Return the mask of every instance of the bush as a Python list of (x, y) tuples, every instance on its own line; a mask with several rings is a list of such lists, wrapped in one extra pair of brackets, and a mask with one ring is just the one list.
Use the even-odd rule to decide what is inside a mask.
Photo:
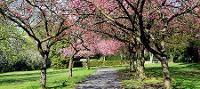
[(106, 56), (106, 60), (121, 60), (121, 59), (120, 55), (112, 55), (110, 56)]
[(23, 60), (18, 60), (14, 62), (6, 60), (1, 61), (0, 64), (0, 71), (1, 73), (4, 72), (19, 71), (35, 70), (36, 70), (41, 68), (40, 63), (36, 62), (31, 62), (30, 64), (27, 60), (21, 59)]
[(37, 55), (37, 53), (34, 53), (33, 55), (26, 53), (28, 54), (24, 53), (23, 52), (23, 56), (22, 54), (18, 54), (18, 56), (11, 56), (13, 57), (8, 56), (8, 54), (1, 52), (0, 53), (0, 70), (1, 74), (3, 72), (20, 71), (29, 70), (33, 70), (40, 69), (41, 67), (41, 60), (40, 56)]
[(67, 60), (61, 59), (63, 58), (55, 57), (55, 56), (51, 58), (51, 67), (55, 69), (62, 69), (67, 67), (66, 62), (67, 64)]
[(29, 70), (40, 69), (41, 57), (37, 49), (34, 44), (36, 43), (30, 38), (22, 31), (16, 31), (19, 30), (16, 26), (6, 23), (0, 23), (0, 38), (4, 38), (1, 40), (0, 41), (0, 72), (7, 72), (14, 71)]
[[(52, 68), (57, 69), (61, 69), (68, 68), (68, 65), (69, 61), (68, 63), (69, 59), (56, 58), (52, 58), (51, 63), (52, 61), (51, 66)], [(74, 62), (73, 67), (83, 67), (84, 64), (80, 61), (74, 61), (73, 64)]]
[[(109, 60), (111, 61), (96, 60), (94, 61), (90, 61), (89, 64), (90, 67), (108, 67), (121, 66), (128, 65), (128, 62), (127, 61), (117, 60), (111, 60), (113, 61)], [(86, 62), (83, 62), (83, 66), (86, 67)]]

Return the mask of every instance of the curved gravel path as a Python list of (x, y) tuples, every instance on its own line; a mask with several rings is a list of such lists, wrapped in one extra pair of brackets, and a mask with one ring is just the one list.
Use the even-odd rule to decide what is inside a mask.
[(117, 75), (117, 71), (115, 69), (111, 68), (100, 68), (102, 69), (97, 69), (96, 73), (95, 73), (87, 78), (87, 79), (83, 81), (74, 88), (76, 89), (122, 89), (120, 83), (119, 79), (116, 77), (118, 77)]

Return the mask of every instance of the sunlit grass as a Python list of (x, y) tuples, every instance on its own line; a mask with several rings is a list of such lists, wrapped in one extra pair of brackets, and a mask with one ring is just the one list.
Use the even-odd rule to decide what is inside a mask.
[[(39, 87), (39, 85), (40, 71), (38, 70), (34, 71), (28, 71), (12, 72), (4, 73), (0, 74), (0, 89), (38, 89)], [(72, 78), (68, 78), (67, 69), (60, 69), (58, 70), (48, 69), (47, 78), (47, 87), (53, 89), (70, 89), (74, 87), (77, 82), (79, 82), (84, 79), (90, 74), (94, 73), (95, 72), (95, 68), (88, 70), (84, 68), (74, 68), (73, 72), (73, 76)]]
[[(169, 65), (170, 73), (172, 80), (173, 85), (172, 83), (174, 89), (200, 89), (200, 64), (193, 64), (175, 63), (170, 63)], [(160, 87), (157, 85), (162, 85), (163, 81), (162, 76), (162, 69), (160, 65), (161, 64), (146, 64), (145, 67), (145, 71), (147, 78), (148, 79), (142, 80), (137, 80), (132, 78), (130, 79), (123, 80), (123, 85), (128, 88), (137, 86), (135, 87), (142, 86), (144, 84), (155, 84), (150, 86), (155, 86)]]

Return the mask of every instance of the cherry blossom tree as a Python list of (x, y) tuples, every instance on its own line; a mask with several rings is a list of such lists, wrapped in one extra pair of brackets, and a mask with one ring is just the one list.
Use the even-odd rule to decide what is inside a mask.
[[(122, 22), (120, 23), (116, 22), (118, 23), (116, 24), (124, 27), (121, 23), (128, 25), (126, 26), (131, 26), (131, 24), (126, 20), (123, 19), (127, 17), (120, 16), (122, 17), (117, 17), (116, 13), (117, 14), (122, 12), (120, 11), (122, 10), (117, 9), (118, 6), (115, 0), (110, 1), (108, 2), (105, 0), (101, 1), (102, 0), (97, 1), (93, 2), (95, 3), (89, 1), (85, 1), (87, 2), (91, 5), (96, 7), (95, 9), (94, 15), (90, 21), (90, 24), (87, 25), (91, 26), (91, 24), (94, 29), (89, 29), (94, 31), (96, 31), (95, 32), (108, 35), (110, 37), (115, 38), (113, 39), (126, 43), (124, 44), (129, 44), (126, 46), (129, 46), (131, 55), (132, 56), (131, 59), (132, 60), (130, 64), (136, 64), (133, 62), (138, 61), (141, 65), (138, 65), (138, 69), (145, 69), (139, 67), (143, 67), (145, 66), (141, 66), (144, 64), (144, 60), (136, 60), (139, 59), (145, 59), (142, 56), (142, 53), (139, 52), (139, 50), (143, 51), (143, 46), (137, 46), (135, 45), (140, 45), (142, 44), (136, 41), (139, 39), (135, 39), (137, 38), (132, 35), (135, 35), (125, 30), (124, 28), (117, 26), (111, 22), (107, 18), (107, 17), (110, 18), (104, 12), (104, 11), (105, 10), (106, 13), (108, 13), (112, 15), (116, 15), (116, 17), (117, 21)], [(140, 77), (143, 78), (144, 72), (144, 70), (138, 70), (142, 72), (139, 72), (138, 71), (139, 75), (143, 75)], [(99, 5), (103, 5), (102, 8), (105, 9), (103, 10), (100, 10), (97, 6)], [(82, 12), (78, 12), (81, 13), (86, 13), (89, 11), (85, 10)], [(135, 65), (132, 65), (132, 70), (135, 70), (133, 69)], [(138, 52), (138, 56), (135, 56), (137, 52)], [(120, 12), (116, 12), (116, 10), (119, 10)], [(137, 57), (141, 57), (142, 58), (135, 58)], [(91, 20), (94, 19), (95, 21)], [(96, 26), (93, 26), (94, 25)]]
[[(84, 1), (94, 5), (96, 9), (101, 15), (102, 16), (97, 19), (101, 18), (101, 23), (111, 24), (115, 27), (119, 28), (121, 29), (114, 29), (117, 30), (122, 30), (120, 31), (131, 33), (131, 36), (135, 39), (137, 43), (135, 44), (142, 44), (145, 48), (156, 56), (160, 61), (162, 66), (163, 72), (164, 81), (164, 85), (166, 89), (170, 89), (171, 87), (170, 81), (171, 83), (171, 81), (168, 68), (168, 63), (167, 56), (165, 52), (165, 43), (163, 39), (168, 35), (172, 27), (174, 22), (181, 22), (181, 20), (176, 19), (180, 17), (184, 18), (192, 15), (198, 17), (199, 17), (199, 13), (198, 12), (200, 4), (199, 5), (199, 0), (186, 0), (188, 1), (182, 0), (82, 0)], [(142, 49), (142, 46), (139, 46), (139, 49)], [(119, 31), (115, 31), (113, 32), (117, 32)], [(175, 24), (178, 25), (180, 24)]]
[(124, 44), (122, 42), (112, 39), (108, 39), (106, 40), (102, 40), (97, 44), (96, 44), (100, 55), (101, 54), (104, 58), (104, 62), (106, 60), (106, 56), (111, 55), (117, 54), (119, 52), (120, 48), (123, 48)]
[[(65, 56), (70, 57), (69, 68), (71, 70), (72, 70), (72, 66), (71, 64), (74, 58), (79, 57), (79, 58), (82, 57), (87, 58), (87, 66), (89, 70), (89, 57), (98, 55), (102, 55), (106, 56), (108, 55), (112, 55), (116, 54), (123, 45), (123, 43), (116, 40), (110, 39), (105, 39), (100, 35), (91, 31), (89, 31), (79, 30), (79, 33), (75, 35), (71, 36), (76, 39), (71, 40), (69, 47), (62, 49), (61, 48), (61, 53)], [(71, 73), (68, 75), (72, 76), (72, 71), (68, 72)]]
[[(165, 88), (170, 89), (170, 81), (171, 81), (168, 68), (167, 56), (165, 53), (164, 45), (165, 43), (163, 40), (169, 32), (169, 28), (171, 27), (171, 23), (175, 21), (179, 22), (175, 19), (181, 16), (187, 17), (188, 13), (192, 14), (191, 12), (196, 13), (192, 11), (199, 7), (199, 1), (195, 0), (184, 1), (178, 0), (155, 0), (151, 1), (145, 0), (138, 0), (135, 2), (136, 0), (116, 0), (116, 1), (122, 10), (123, 12), (123, 16), (127, 17), (127, 21), (131, 22), (132, 27), (127, 26), (122, 23), (118, 22), (115, 21), (117, 21), (113, 15), (106, 12), (102, 13), (108, 19), (113, 22), (117, 25), (131, 31), (131, 32), (136, 33), (134, 36), (139, 38), (138, 42), (142, 43), (146, 49), (147, 49), (155, 55), (161, 62), (163, 70), (164, 82)], [(102, 10), (101, 6), (98, 7), (100, 8), (102, 12)], [(152, 44), (154, 45), (149, 45)]]
[(102, 55), (108, 56), (106, 55), (112, 55), (116, 54), (117, 51), (118, 53), (119, 48), (124, 45), (120, 42), (115, 40), (110, 40), (112, 39), (108, 40), (102, 40), (97, 44), (98, 48), (98, 49)]
[(21, 28), (24, 31), (34, 40), (35, 40), (38, 50), (43, 58), (41, 68), (40, 87), (45, 89), (46, 85), (46, 74), (47, 64), (49, 53), (51, 50), (52, 45), (61, 40), (62, 40), (69, 31), (69, 28), (73, 27), (78, 20), (80, 20), (80, 19), (72, 9), (71, 11), (69, 5), (71, 4), (66, 1), (54, 0), (1, 0), (0, 3), (0, 14), (5, 18), (11, 21), (11, 23), (16, 25)]
[(101, 39), (99, 35), (94, 33), (90, 31), (84, 30), (80, 28), (75, 28), (78, 30), (72, 30), (69, 35), (69, 40), (70, 38), (69, 43), (70, 45), (66, 48), (61, 49), (61, 54), (66, 57), (69, 57), (70, 58), (69, 62), (69, 66), (68, 67), (70, 71), (69, 72), (69, 76), (72, 77), (72, 72), (73, 62), (74, 58), (78, 58), (82, 57), (87, 58), (87, 66), (89, 70), (89, 57), (97, 55), (98, 53), (96, 46), (95, 47), (96, 42), (97, 42)]
[[(66, 0), (68, 1), (44, 0), (33, 1), (31, 0), (3, 0), (0, 4), (0, 11), (1, 15), (2, 15), (18, 25), (20, 27), (31, 37), (37, 42), (37, 46), (41, 54), (44, 59), (41, 74), (41, 87), (45, 87), (46, 81), (46, 60), (47, 60), (51, 45), (52, 45), (67, 33), (66, 29), (68, 29), (74, 25), (78, 21), (82, 24), (81, 28), (87, 28), (87, 30), (96, 30), (106, 34), (110, 36), (127, 44), (131, 44), (130, 48), (131, 47), (135, 49), (134, 51), (141, 57), (143, 52), (142, 52), (144, 48), (151, 52), (158, 58), (161, 63), (163, 72), (164, 84), (166, 89), (171, 89), (171, 81), (168, 66), (168, 61), (167, 56), (165, 52), (165, 44), (164, 39), (169, 35), (171, 30), (176, 27), (180, 26), (182, 20), (178, 19), (179, 17), (186, 18), (191, 16), (199, 19), (199, 10), (200, 4), (199, 0)], [(96, 21), (98, 24), (105, 24), (100, 26), (100, 28), (96, 28)], [(178, 23), (175, 26), (174, 23)], [(77, 26), (73, 27), (76, 28)]]

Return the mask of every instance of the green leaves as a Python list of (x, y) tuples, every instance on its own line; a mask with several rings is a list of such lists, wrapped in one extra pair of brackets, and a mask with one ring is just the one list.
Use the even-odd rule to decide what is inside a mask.
[[(39, 66), (40, 66), (40, 58), (39, 53), (37, 53), (36, 49), (33, 44), (33, 42), (29, 37), (24, 34), (24, 32), (12, 25), (8, 24), (5, 22), (0, 22), (0, 58), (0, 72), (3, 72), (17, 70), (24, 70), (37, 69), (34, 67)], [(33, 66), (32, 68), (30, 67)], [(23, 65), (23, 69), (22, 67)]]

